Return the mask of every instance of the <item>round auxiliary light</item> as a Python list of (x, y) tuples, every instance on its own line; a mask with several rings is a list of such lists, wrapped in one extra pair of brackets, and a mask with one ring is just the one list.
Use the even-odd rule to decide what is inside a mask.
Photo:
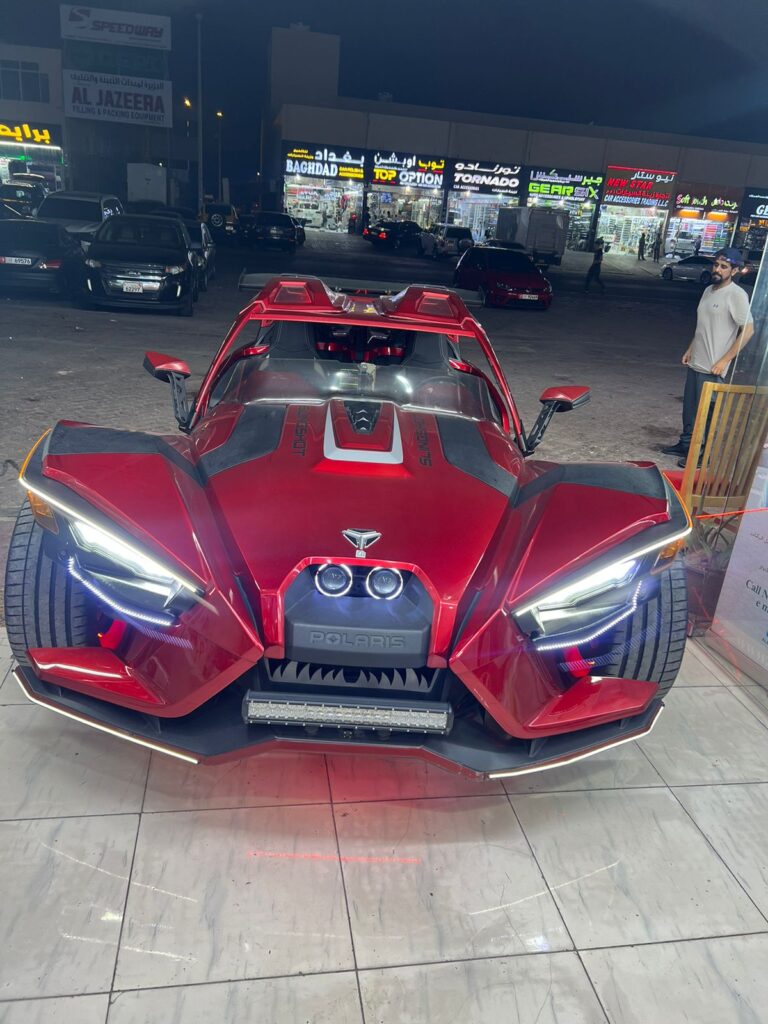
[(392, 600), (400, 595), (404, 586), (403, 577), (397, 569), (380, 567), (372, 569), (365, 581), (366, 592), (372, 597), (380, 600)]
[(347, 566), (328, 563), (322, 566), (317, 572), (314, 579), (316, 589), (325, 596), (336, 598), (344, 596), (349, 592), (353, 584), (352, 572)]

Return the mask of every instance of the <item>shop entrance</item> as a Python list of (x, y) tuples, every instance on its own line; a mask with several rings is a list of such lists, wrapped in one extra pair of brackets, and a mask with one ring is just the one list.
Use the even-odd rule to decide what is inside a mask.
[(345, 232), (349, 230), (349, 218), (354, 213), (359, 224), (362, 216), (363, 202), (363, 184), (340, 181), (336, 179), (316, 179), (295, 175), (285, 181), (284, 192), (284, 210), (291, 216), (301, 221), (307, 226), (313, 228)]
[(475, 242), (481, 242), (487, 238), (495, 237), (499, 211), (501, 208), (519, 206), (519, 198), (510, 196), (481, 194), (465, 191), (450, 191), (448, 201), (447, 222), (470, 228)]
[(413, 221), (426, 228), (440, 221), (443, 207), (443, 189), (423, 189), (411, 187), (372, 185), (369, 190), (367, 203), (368, 219), (371, 224), (384, 220), (401, 221), (406, 220)]
[(613, 251), (623, 253), (636, 253), (641, 233), (646, 232), (646, 255), (652, 251), (654, 241), (658, 233), (663, 234), (666, 210), (655, 208), (639, 208), (635, 206), (602, 205), (597, 236), (610, 244)]

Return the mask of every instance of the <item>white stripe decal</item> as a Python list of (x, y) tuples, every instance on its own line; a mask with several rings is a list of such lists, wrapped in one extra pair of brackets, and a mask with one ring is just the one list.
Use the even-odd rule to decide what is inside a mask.
[(381, 451), (362, 449), (343, 449), (337, 446), (332, 419), (330, 403), (327, 408), (324, 436), (324, 458), (335, 461), (360, 462), (387, 464), (403, 464), (403, 450), (397, 410), (394, 411), (394, 418), (391, 450)]

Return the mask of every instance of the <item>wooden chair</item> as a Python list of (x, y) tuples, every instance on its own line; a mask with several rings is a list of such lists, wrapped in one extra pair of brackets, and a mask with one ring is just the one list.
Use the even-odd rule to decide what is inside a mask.
[(676, 488), (692, 516), (742, 510), (746, 507), (754, 471), (760, 458), (768, 429), (768, 387), (723, 384), (707, 382), (703, 387), (685, 467), (682, 472), (665, 473)]

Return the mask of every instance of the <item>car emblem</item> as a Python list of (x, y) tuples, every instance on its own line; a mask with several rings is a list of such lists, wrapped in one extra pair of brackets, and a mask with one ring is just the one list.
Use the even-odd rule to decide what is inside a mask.
[(365, 557), (366, 549), (371, 546), (381, 538), (381, 534), (373, 530), (347, 529), (342, 531), (343, 537), (356, 547), (356, 557), (361, 558)]

